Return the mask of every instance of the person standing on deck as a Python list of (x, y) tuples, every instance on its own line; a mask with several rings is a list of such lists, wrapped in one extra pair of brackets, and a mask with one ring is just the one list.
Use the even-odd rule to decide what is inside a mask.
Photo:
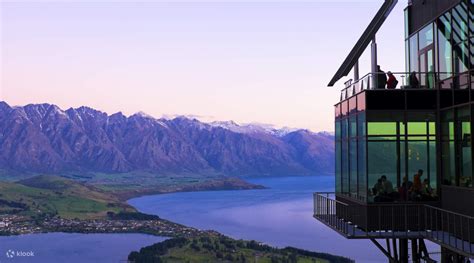
[(385, 89), (385, 87), (387, 83), (387, 77), (384, 71), (382, 71), (380, 65), (377, 65), (377, 69), (376, 76), (374, 76), (377, 80), (377, 84), (376, 89)]

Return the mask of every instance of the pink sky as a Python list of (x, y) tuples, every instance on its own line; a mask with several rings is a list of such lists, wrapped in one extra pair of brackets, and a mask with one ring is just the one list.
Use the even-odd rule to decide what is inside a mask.
[[(242, 123), (257, 122), (315, 130), (333, 130), (333, 105), (338, 99), (343, 80), (334, 88), (326, 88), (327, 84), (380, 5), (381, 1), (353, 1), (278, 2), (268, 1), (255, 3), (250, 1), (232, 2), (162, 2), (152, 1), (140, 3), (126, 2), (117, 3), (107, 2), (95, 3), (88, 1), (71, 3), (67, 1), (1, 2), (0, 99), (12, 105), (47, 102), (56, 104), (65, 109), (85, 105), (111, 113), (119, 111), (129, 114), (142, 111), (154, 116), (191, 114), (201, 116), (206, 120), (232, 120)], [(385, 70), (404, 71), (403, 7), (407, 4), (402, 0), (379, 34), (379, 61)], [(368, 55), (364, 55), (361, 67), (362, 75), (368, 72)]]

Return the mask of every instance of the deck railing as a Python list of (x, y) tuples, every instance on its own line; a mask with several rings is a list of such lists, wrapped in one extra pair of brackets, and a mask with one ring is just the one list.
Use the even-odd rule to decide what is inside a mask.
[[(416, 72), (414, 76), (409, 72), (392, 72), (398, 83), (395, 89), (423, 89), (427, 90), (442, 87), (444, 83), (454, 83), (448, 80), (456, 80), (459, 85), (469, 83), (470, 72), (466, 72), (453, 75), (453, 73), (445, 72)], [(388, 85), (379, 84), (377, 79), (381, 75), (386, 75), (386, 73), (369, 73), (355, 81), (351, 79), (345, 82), (345, 88), (342, 89), (340, 99), (342, 101), (347, 99), (365, 90), (385, 89), (389, 88)]]
[(365, 238), (376, 239), (399, 238), (425, 238), (470, 257), (474, 257), (474, 218), (425, 204), (398, 203), (361, 205), (357, 204), (348, 204), (335, 199), (335, 193), (314, 193), (314, 217), (320, 221), (338, 232), (348, 238)]

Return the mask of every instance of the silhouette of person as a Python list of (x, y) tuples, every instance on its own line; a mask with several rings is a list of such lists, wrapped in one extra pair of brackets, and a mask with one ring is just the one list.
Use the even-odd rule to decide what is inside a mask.
[(420, 88), (420, 84), (415, 71), (414, 71), (410, 74), (409, 79), (409, 84), (410, 88)]
[(385, 73), (381, 68), (380, 65), (377, 65), (377, 69), (376, 76), (375, 76), (377, 80), (377, 89), (385, 89), (385, 87), (387, 83), (387, 77)]

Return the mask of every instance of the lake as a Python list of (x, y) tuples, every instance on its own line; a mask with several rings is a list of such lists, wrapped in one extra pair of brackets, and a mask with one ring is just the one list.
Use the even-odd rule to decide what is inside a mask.
[[(52, 263), (56, 262), (60, 263), (64, 262), (73, 263), (96, 262), (113, 263), (122, 262), (126, 262), (128, 255), (131, 251), (138, 250), (142, 247), (150, 245), (164, 240), (167, 238), (141, 234), (80, 234), (58, 233), (48, 233), (44, 234), (36, 234), (16, 236), (0, 237), (0, 263), (6, 263), (27, 262)], [(29, 252), (33, 252), (33, 256), (16, 256), (16, 252)], [(10, 250), (14, 252), (13, 258), (8, 258), (6, 254)]]
[[(354, 259), (358, 262), (383, 262), (387, 261), (371, 242), (366, 240), (347, 240), (319, 222), (312, 217), (313, 206), (312, 193), (316, 191), (333, 191), (335, 177), (288, 177), (282, 178), (250, 179), (251, 183), (266, 185), (269, 189), (238, 191), (192, 192), (147, 196), (129, 200), (130, 204), (145, 213), (155, 214), (172, 221), (202, 229), (212, 229), (232, 237), (249, 240), (253, 239), (278, 247), (291, 246), (316, 251), (346, 256)], [(17, 262), (66, 262), (70, 263), (83, 262), (124, 262), (130, 252), (164, 240), (166, 238), (140, 234), (86, 234), (48, 233), (17, 236), (0, 237), (0, 263)], [(14, 251), (34, 252), (34, 257), (22, 257), (6, 258), (6, 252), (10, 249)]]
[(263, 185), (269, 188), (260, 190), (199, 192), (176, 193), (162, 195), (146, 196), (129, 200), (129, 203), (142, 212), (159, 215), (161, 217), (172, 221), (201, 229), (213, 229), (231, 237), (245, 239), (254, 239), (277, 247), (292, 246), (319, 252), (323, 252), (350, 257), (359, 262), (383, 262), (387, 261), (381, 252), (368, 240), (347, 240), (312, 217), (313, 206), (312, 193), (318, 191), (334, 191), (334, 177), (328, 176), (318, 177), (296, 177), (253, 179), (247, 180), (253, 183)]

